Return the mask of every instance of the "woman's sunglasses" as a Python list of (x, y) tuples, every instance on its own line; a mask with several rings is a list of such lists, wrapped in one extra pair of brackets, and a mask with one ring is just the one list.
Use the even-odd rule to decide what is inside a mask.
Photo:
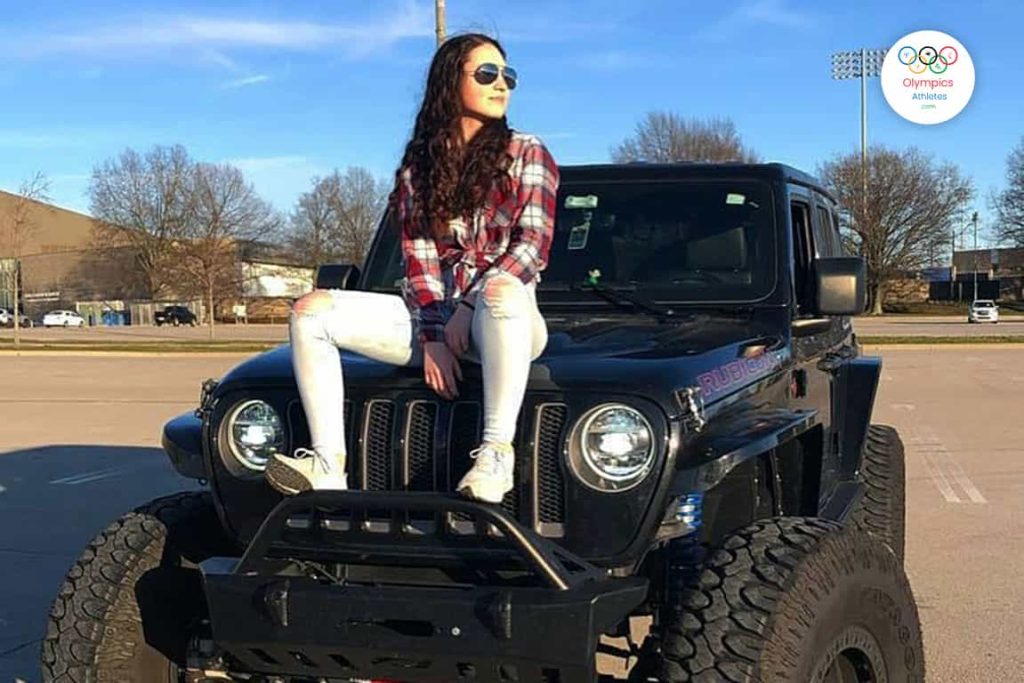
[(495, 82), (499, 75), (502, 75), (509, 90), (516, 89), (518, 77), (514, 68), (508, 66), (500, 67), (493, 63), (483, 63), (477, 67), (473, 74), (475, 81), (481, 85), (488, 85)]

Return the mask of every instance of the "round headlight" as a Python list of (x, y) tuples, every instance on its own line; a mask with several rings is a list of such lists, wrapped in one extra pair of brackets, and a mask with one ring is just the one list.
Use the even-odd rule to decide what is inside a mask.
[(591, 487), (606, 491), (622, 491), (633, 487), (645, 477), (654, 462), (654, 435), (650, 424), (641, 412), (625, 404), (607, 404), (594, 409), (582, 417), (575, 427), (571, 443), (578, 456), (570, 458), (578, 477)]
[(234, 462), (230, 462), (225, 457), (225, 463), (233, 474), (239, 475), (248, 472), (261, 472), (265, 470), (268, 458), (276, 451), (285, 451), (285, 432), (280, 417), (275, 409), (266, 402), (258, 400), (248, 400), (240, 403), (229, 411), (223, 427), (230, 457)]

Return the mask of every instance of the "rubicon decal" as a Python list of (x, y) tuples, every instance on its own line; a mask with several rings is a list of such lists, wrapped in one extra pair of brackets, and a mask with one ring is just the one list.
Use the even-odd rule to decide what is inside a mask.
[(902, 117), (915, 123), (930, 125), (945, 122), (960, 113), (967, 104), (973, 93), (975, 78), (974, 66), (970, 56), (962, 44), (950, 35), (939, 31), (926, 30), (912, 33), (900, 38), (886, 54), (881, 73), (883, 93), (890, 106)]
[(715, 368), (698, 376), (697, 379), (705, 400), (713, 399), (732, 389), (762, 378), (770, 374), (779, 368), (787, 356), (782, 352), (775, 352), (751, 358), (740, 359)]

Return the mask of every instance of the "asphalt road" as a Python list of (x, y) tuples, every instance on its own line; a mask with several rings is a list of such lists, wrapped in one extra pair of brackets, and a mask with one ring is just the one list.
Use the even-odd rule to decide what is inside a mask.
[[(947, 316), (885, 316), (877, 317), (861, 316), (854, 319), (855, 330), (861, 335), (928, 336), (976, 336), (1003, 335), (1024, 336), (1024, 315), (1004, 316), (999, 324), (967, 324), (963, 318)], [(30, 328), (22, 331), (22, 338), (26, 340), (51, 341), (94, 341), (147, 342), (169, 340), (189, 340), (206, 341), (211, 338), (207, 327), (184, 327), (122, 326), (118, 327), (68, 328)], [(216, 341), (253, 341), (286, 342), (289, 336), (286, 324), (264, 325), (242, 325), (226, 324), (216, 326), (214, 332)], [(0, 340), (13, 338), (12, 328), (0, 328)]]
[[(908, 500), (907, 567), (923, 619), (929, 681), (964, 683), (1020, 680), (1024, 662), (1024, 633), (1020, 618), (1024, 600), (1019, 563), (1024, 551), (1024, 421), (1020, 417), (1020, 398), (1024, 383), (1024, 349), (943, 347), (883, 350), (885, 363), (874, 420), (899, 427), (907, 446)], [(67, 569), (94, 533), (135, 504), (190, 486), (173, 472), (158, 447), (160, 429), (165, 420), (194, 407), (201, 379), (222, 373), (245, 356), (148, 358), (48, 356), (1, 356), (0, 425), (0, 681), (38, 681), (38, 649), (50, 603)]]

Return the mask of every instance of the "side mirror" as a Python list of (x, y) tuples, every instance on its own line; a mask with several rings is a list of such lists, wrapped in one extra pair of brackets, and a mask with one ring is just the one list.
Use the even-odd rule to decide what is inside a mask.
[(819, 259), (814, 264), (816, 298), (815, 305), (817, 315), (857, 315), (863, 313), (866, 307), (866, 264), (862, 257), (828, 257)]
[(325, 264), (318, 267), (316, 275), (315, 289), (338, 289), (347, 290), (356, 288), (360, 274), (359, 268), (351, 264)]

